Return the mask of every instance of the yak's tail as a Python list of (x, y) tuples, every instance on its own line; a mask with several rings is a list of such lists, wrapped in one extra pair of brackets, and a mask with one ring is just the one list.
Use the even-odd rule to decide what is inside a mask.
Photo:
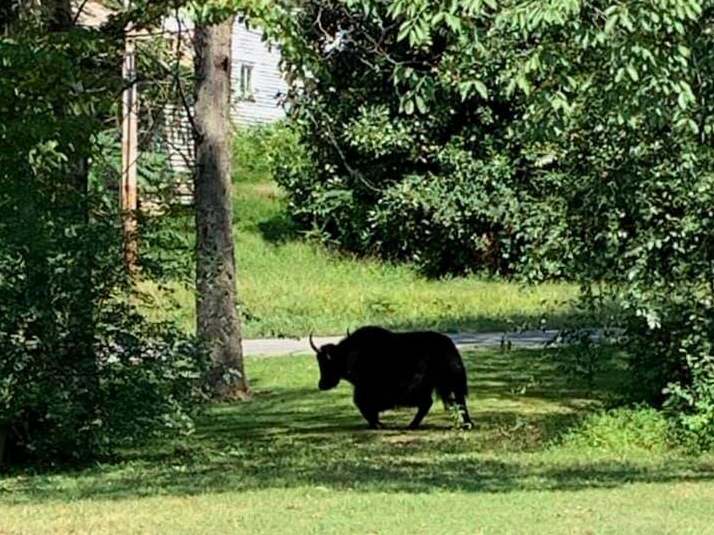
[(448, 406), (456, 401), (462, 401), (467, 397), (468, 393), (467, 376), (462, 359), (456, 347), (451, 343), (450, 353), (446, 361), (446, 368), (436, 389), (445, 406)]
[(448, 355), (444, 372), (437, 390), (447, 410), (458, 409), (458, 414), (459, 424), (462, 429), (472, 429), (473, 425), (468, 410), (466, 403), (466, 397), (468, 393), (467, 378), (466, 371), (461, 357), (453, 342), (449, 341), (451, 348)]

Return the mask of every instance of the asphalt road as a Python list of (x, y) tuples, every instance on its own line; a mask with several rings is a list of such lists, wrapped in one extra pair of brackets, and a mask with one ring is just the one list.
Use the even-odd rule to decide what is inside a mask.
[[(541, 347), (548, 342), (554, 340), (559, 332), (555, 330), (543, 331), (533, 331), (515, 332), (511, 333), (502, 332), (469, 333), (447, 334), (460, 349), (500, 347), (502, 343), (510, 343), (512, 348), (530, 348)], [(311, 353), (308, 337), (302, 338), (248, 339), (243, 340), (244, 355), (259, 356), (272, 356)], [(313, 337), (314, 342), (319, 346), (323, 344), (338, 342), (343, 336), (333, 336), (331, 337)]]

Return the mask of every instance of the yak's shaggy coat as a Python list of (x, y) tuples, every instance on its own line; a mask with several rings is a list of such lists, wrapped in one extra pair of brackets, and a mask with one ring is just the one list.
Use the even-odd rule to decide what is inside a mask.
[(336, 387), (340, 380), (344, 379), (354, 385), (354, 402), (372, 429), (380, 427), (379, 412), (401, 406), (418, 407), (417, 413), (408, 428), (416, 429), (431, 408), (433, 392), (437, 392), (447, 407), (454, 405), (459, 409), (463, 427), (472, 427), (465, 400), (467, 393), (467, 377), (461, 356), (451, 339), (437, 332), (421, 332), (395, 333), (379, 327), (362, 327), (336, 344), (327, 344), (317, 348), (310, 338), (311, 347), (316, 351), (320, 372), (319, 389), (324, 390)]

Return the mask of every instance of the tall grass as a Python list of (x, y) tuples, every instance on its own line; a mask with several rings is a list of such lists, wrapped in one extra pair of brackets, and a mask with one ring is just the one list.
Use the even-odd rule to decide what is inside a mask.
[[(545, 284), (535, 287), (527, 287), (511, 282), (474, 277), (453, 278), (440, 280), (426, 279), (410, 266), (389, 264), (373, 259), (356, 258), (328, 250), (318, 244), (303, 240), (294, 229), (288, 216), (284, 197), (270, 177), (265, 159), (271, 131), (249, 130), (237, 134), (234, 195), (235, 203), (235, 231), (239, 292), (244, 320), (244, 334), (249, 337), (286, 336), (303, 335), (312, 330), (319, 334), (338, 334), (362, 324), (378, 324), (399, 329), (426, 328), (445, 331), (498, 330), (522, 325), (539, 326), (543, 317), (549, 326), (561, 326), (571, 318), (565, 302), (576, 294), (575, 286), (565, 284)], [(192, 289), (177, 286), (175, 296), (177, 307), (170, 313), (187, 328), (194, 328), (194, 300)]]

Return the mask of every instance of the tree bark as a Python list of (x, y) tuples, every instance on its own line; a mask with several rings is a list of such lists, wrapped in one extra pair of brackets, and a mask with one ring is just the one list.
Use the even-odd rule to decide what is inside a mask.
[(45, 5), (47, 9), (49, 17), (48, 26), (49, 31), (53, 32), (62, 31), (66, 31), (73, 26), (73, 12), (71, 2), (70, 0), (45, 0)]
[(9, 434), (9, 427), (5, 424), (0, 424), (0, 471), (4, 463), (5, 455), (5, 449), (7, 441), (7, 438)]
[(237, 309), (236, 274), (232, 225), (232, 203), (231, 160), (229, 137), (230, 119), (230, 86), (232, 18), (221, 23), (210, 26), (198, 24), (195, 30), (195, 60), (196, 90), (194, 131), (197, 163), (194, 192), (196, 209), (197, 247), (196, 270), (197, 294), (197, 333), (210, 352), (211, 362), (210, 382), (216, 399), (243, 398), (250, 394), (243, 364), (240, 318)]
[[(96, 299), (92, 274), (94, 259), (91, 251), (84, 242), (76, 254), (81, 255), (72, 265), (73, 275), (80, 287), (74, 294), (69, 306), (69, 317), (68, 326), (72, 333), (73, 349), (61, 365), (87, 377), (88, 387), (81, 393), (76, 394), (75, 398), (84, 410), (93, 415), (87, 418), (91, 420), (97, 416), (97, 399), (99, 388), (97, 368), (98, 362), (94, 347), (96, 331), (95, 319)], [(89, 176), (90, 166), (86, 147), (91, 143), (87, 136), (85, 142), (78, 146), (66, 145), (63, 150), (68, 159), (66, 189), (63, 194), (70, 204), (70, 209), (62, 212), (68, 225), (85, 226), (90, 224), (89, 185)], [(47, 28), (49, 32), (59, 34), (72, 31), (75, 27), (74, 12), (71, 0), (43, 0), (42, 4), (47, 10)], [(67, 120), (72, 113), (65, 103), (54, 107), (59, 122)]]

